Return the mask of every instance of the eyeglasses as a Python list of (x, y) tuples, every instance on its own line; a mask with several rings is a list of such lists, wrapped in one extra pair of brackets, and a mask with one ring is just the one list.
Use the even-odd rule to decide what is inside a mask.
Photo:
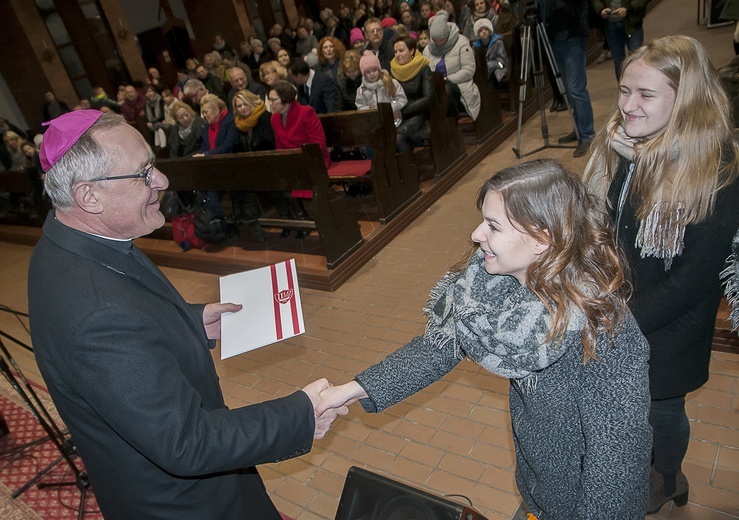
[(152, 172), (155, 166), (155, 161), (152, 161), (150, 165), (144, 169), (144, 171), (140, 173), (125, 175), (118, 176), (102, 177), (91, 179), (87, 182), (93, 182), (107, 180), (114, 180), (134, 178), (144, 178), (145, 186), (150, 186), (151, 182)]
[(281, 99), (279, 97), (277, 98), (268, 97), (268, 101), (271, 103), (275, 103), (281, 101)]
[(368, 31), (369, 34), (377, 34), (382, 33), (382, 29), (375, 28)]

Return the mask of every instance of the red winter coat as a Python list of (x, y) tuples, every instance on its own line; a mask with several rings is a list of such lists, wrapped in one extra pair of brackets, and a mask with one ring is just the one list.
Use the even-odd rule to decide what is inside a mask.
[(271, 122), (275, 137), (275, 149), (281, 149), (299, 148), (306, 143), (316, 143), (320, 145), (326, 167), (330, 165), (330, 158), (322, 125), (315, 111), (312, 107), (301, 104), (296, 100), (291, 103), (287, 113), (286, 124), (282, 123), (282, 114), (272, 113)]

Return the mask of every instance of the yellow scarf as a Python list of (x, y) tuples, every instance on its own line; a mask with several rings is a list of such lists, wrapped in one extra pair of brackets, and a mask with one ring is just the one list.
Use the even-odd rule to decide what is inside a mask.
[(400, 82), (406, 82), (414, 78), (423, 68), (429, 66), (429, 60), (420, 53), (417, 50), (410, 62), (404, 65), (399, 65), (395, 57), (391, 61), (391, 73), (394, 78)]
[(238, 130), (242, 132), (246, 133), (255, 127), (259, 119), (266, 109), (264, 102), (260, 102), (253, 110), (249, 116), (245, 118), (235, 113), (235, 123)]

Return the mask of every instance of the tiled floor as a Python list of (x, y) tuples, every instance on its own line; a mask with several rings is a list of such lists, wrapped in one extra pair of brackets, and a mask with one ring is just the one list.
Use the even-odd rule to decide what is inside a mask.
[[(514, 465), (507, 402), (507, 381), (488, 374), (473, 364), (466, 361), (440, 382), (382, 414), (369, 415), (356, 405), (306, 457), (260, 467), (270, 493), (280, 509), (297, 520), (333, 519), (348, 468), (354, 464), (438, 494), (466, 495), (487, 519), (510, 519), (519, 503), (513, 476)], [(308, 290), (302, 292), (307, 334), (217, 364), (229, 406), (241, 406), (290, 393), (320, 376), (340, 384), (424, 330), (421, 310), (430, 287), (461, 255), (479, 218), (472, 201), (481, 182), (499, 169), (515, 162), (515, 135), (483, 161), (340, 289), (331, 293)], [(690, 504), (674, 510), (667, 506), (654, 518), (722, 520), (739, 517), (739, 356), (718, 351), (713, 357), (710, 382), (689, 396), (688, 408), (692, 424), (692, 438), (684, 470), (691, 483)], [(714, 61), (718, 66), (732, 59), (731, 28), (708, 29), (696, 27), (693, 1), (665, 0), (648, 17), (645, 31), (648, 37), (674, 32), (693, 34), (711, 48)], [(0, 304), (26, 311), (26, 269), (31, 248), (0, 243)], [(219, 283), (215, 275), (163, 269), (189, 301), (217, 301)], [(612, 102), (615, 85), (611, 61), (589, 68), (588, 75), (598, 126)], [(0, 330), (27, 341), (25, 330), (11, 315), (0, 313)], [(525, 125), (523, 151), (540, 145), (538, 116)], [(556, 157), (581, 172), (586, 159), (571, 159), (571, 150), (552, 150), (536, 155)], [(10, 347), (29, 378), (40, 380), (30, 354)], [(565, 116), (547, 113), (554, 138), (571, 131)]]

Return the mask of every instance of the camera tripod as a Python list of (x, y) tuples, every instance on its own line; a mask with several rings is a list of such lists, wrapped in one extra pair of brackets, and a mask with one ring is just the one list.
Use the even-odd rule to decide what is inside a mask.
[[(36, 483), (39, 489), (45, 488), (68, 486), (76, 486), (80, 492), (80, 497), (77, 520), (82, 520), (87, 492), (90, 486), (86, 472), (80, 470), (74, 460), (77, 455), (76, 447), (71, 437), (60, 429), (44, 406), (30, 383), (26, 378), (1, 339), (0, 340), (0, 371), (5, 379), (18, 394), (46, 433), (46, 436), (8, 451), (5, 455), (23, 451), (51, 440), (60, 455), (22, 486), (12, 493), (12, 498), (16, 498)], [(48, 483), (38, 482), (61, 462), (65, 462), (74, 473), (74, 481)], [(10, 340), (29, 351), (33, 351), (31, 347), (0, 330), (0, 335)], [(22, 316), (28, 315), (0, 307), (0, 310)]]
[[(574, 145), (550, 144), (549, 139), (549, 131), (546, 116), (544, 94), (544, 59), (542, 55), (542, 49), (555, 78), (555, 87), (565, 100), (567, 110), (570, 115), (578, 140), (580, 136), (575, 121), (574, 116), (559, 69), (558, 69), (550, 43), (546, 35), (543, 24), (538, 20), (538, 14), (534, 11), (525, 13), (523, 28), (522, 41), (522, 58), (520, 80), (517, 143), (513, 151), (519, 159), (548, 148), (574, 148)], [(526, 153), (521, 153), (521, 139), (524, 104), (526, 100), (526, 94), (527, 84), (530, 72), (533, 72), (534, 85), (533, 89), (538, 93), (539, 108), (541, 119), (541, 130), (544, 141), (543, 145)], [(536, 36), (536, 49), (534, 48), (533, 31)]]

